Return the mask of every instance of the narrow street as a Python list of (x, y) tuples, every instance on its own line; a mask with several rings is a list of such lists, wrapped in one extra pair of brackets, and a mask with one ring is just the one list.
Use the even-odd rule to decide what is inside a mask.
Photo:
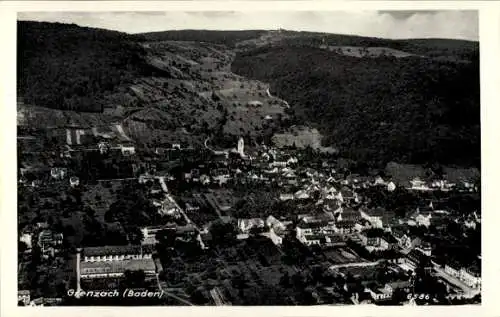
[(186, 221), (187, 223), (192, 225), (198, 230), (200, 230), (200, 228), (189, 218), (185, 212), (178, 204), (175, 200), (174, 198), (173, 198), (169, 195), (168, 194), (168, 188), (165, 182), (165, 177), (163, 176), (159, 176), (157, 177), (156, 177), (160, 182), (162, 189), (166, 196), (168, 195), (171, 200), (179, 210), (182, 215)]

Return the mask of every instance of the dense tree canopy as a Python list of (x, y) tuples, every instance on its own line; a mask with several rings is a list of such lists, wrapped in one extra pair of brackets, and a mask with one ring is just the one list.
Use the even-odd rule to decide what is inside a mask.
[(103, 98), (105, 94), (143, 74), (151, 73), (152, 69), (143, 61), (144, 50), (134, 42), (135, 38), (123, 33), (97, 29), (85, 28), (72, 24), (25, 22), (18, 22), (18, 90), (26, 103), (58, 109), (98, 112), (103, 110)]
[(471, 62), (460, 63), (417, 57), (397, 58), (388, 56), (375, 58), (356, 58), (305, 46), (277, 46), (261, 48), (239, 54), (232, 66), (233, 71), (245, 76), (269, 82), (273, 93), (288, 101), (295, 113), (297, 122), (310, 123), (318, 128), (325, 136), (324, 142), (340, 149), (341, 155), (379, 165), (392, 160), (400, 162), (425, 163), (431, 162), (479, 165), (480, 150), (479, 105), (479, 72), (477, 52), (471, 52)]

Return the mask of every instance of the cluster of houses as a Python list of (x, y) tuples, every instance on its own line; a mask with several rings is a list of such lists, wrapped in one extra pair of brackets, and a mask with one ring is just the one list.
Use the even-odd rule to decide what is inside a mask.
[(449, 275), (458, 279), (464, 283), (471, 288), (476, 289), (480, 289), (481, 285), (481, 277), (479, 269), (475, 267), (464, 267), (457, 263), (447, 263), (444, 267), (444, 272)]
[(478, 192), (478, 186), (472, 182), (467, 180), (464, 180), (457, 183), (442, 179), (439, 180), (425, 181), (418, 177), (416, 177), (410, 180), (406, 188), (409, 190), (422, 191), (434, 191), (432, 190), (449, 191), (455, 189), (460, 191), (471, 192)]
[[(236, 218), (237, 239), (246, 239), (255, 234), (267, 237), (279, 247), (287, 235), (294, 235), (297, 240), (306, 246), (330, 247), (345, 246), (349, 241), (357, 243), (369, 252), (396, 250), (402, 253), (399, 265), (404, 268), (414, 270), (423, 259), (432, 255), (432, 246), (412, 234), (409, 228), (417, 226), (427, 227), (443, 225), (449, 217), (449, 212), (434, 207), (433, 202), (424, 202), (403, 218), (398, 218), (394, 211), (382, 207), (367, 208), (358, 190), (374, 187), (391, 193), (403, 184), (377, 176), (345, 175), (337, 172), (325, 163), (318, 169), (301, 166), (298, 157), (275, 149), (267, 149), (255, 157), (245, 152), (241, 139), (232, 154), (240, 155), (240, 161), (237, 167), (230, 165), (226, 154), (216, 168), (195, 168), (183, 175), (185, 181), (207, 186), (214, 184), (223, 185), (229, 183), (260, 183), (277, 185), (276, 200), (285, 203), (310, 203), (314, 211), (304, 214), (279, 217), (269, 215), (265, 218)], [(189, 222), (184, 226), (172, 224), (142, 228), (143, 241), (139, 246), (104, 246), (79, 250), (77, 264), (78, 280), (107, 277), (119, 277), (127, 270), (142, 270), (148, 275), (153, 275), (162, 270), (161, 264), (152, 257), (153, 249), (159, 232), (172, 231), (177, 240), (195, 242), (203, 249), (210, 247), (209, 223), (202, 229)], [(186, 215), (166, 189), (165, 179), (173, 180), (172, 176), (160, 177), (145, 172), (138, 177), (139, 184), (152, 181), (156, 185), (151, 187), (152, 201), (160, 214), (178, 218)], [(20, 238), (31, 250), (33, 237), (45, 257), (54, 257), (63, 244), (63, 235), (42, 224), (37, 230), (23, 233)], [(415, 177), (404, 186), (407, 190), (418, 191), (439, 190), (443, 191), (458, 190), (473, 192), (479, 190), (475, 184), (465, 181), (458, 184), (443, 180), (425, 181)], [(447, 263), (443, 271), (472, 288), (479, 288), (481, 283), (480, 275), (476, 270)], [(360, 293), (374, 301), (390, 299), (395, 289), (408, 286), (388, 284), (382, 287), (366, 287), (354, 297), (353, 301), (361, 302)], [(69, 186), (78, 187), (80, 181), (64, 167), (52, 167), (46, 174), (55, 181), (61, 181), (69, 178)], [(133, 145), (121, 144), (117, 148), (104, 140), (98, 143), (96, 148), (102, 155), (117, 149), (124, 155), (136, 154)], [(206, 193), (206, 202), (221, 213), (231, 209), (231, 205), (220, 202)], [(462, 221), (467, 228), (475, 228), (481, 221), (480, 216), (474, 213)], [(177, 144), (167, 149), (157, 149), (157, 155), (180, 152), (181, 145)], [(186, 204), (185, 211), (198, 212), (199, 206)], [(20, 296), (20, 301), (29, 302), (25, 295)], [(20, 182), (26, 180), (22, 168)], [(79, 140), (81, 135), (71, 139)]]
[(27, 227), (23, 229), (19, 237), (20, 242), (24, 243), (25, 247), (25, 252), (30, 253), (33, 247), (33, 242), (38, 247), (43, 258), (54, 258), (60, 251), (63, 247), (63, 233), (52, 230), (49, 225), (45, 222), (40, 222), (33, 226)]
[(26, 186), (30, 186), (34, 188), (39, 187), (46, 181), (63, 181), (67, 179), (68, 182), (71, 187), (78, 187), (80, 183), (79, 177), (75, 176), (69, 176), (68, 168), (64, 167), (40, 168), (34, 169), (21, 167), (19, 170), (19, 177), (18, 184)]

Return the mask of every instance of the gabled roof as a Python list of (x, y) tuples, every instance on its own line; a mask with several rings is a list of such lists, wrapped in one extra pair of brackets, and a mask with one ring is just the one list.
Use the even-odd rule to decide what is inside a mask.
[(353, 198), (355, 193), (350, 189), (344, 186), (340, 191), (340, 194), (341, 192), (343, 198)]
[(364, 211), (367, 215), (375, 217), (382, 217), (395, 215), (396, 214), (392, 211), (386, 210), (386, 209), (381, 207), (377, 207), (377, 208), (368, 209), (364, 209)]
[(140, 246), (142, 245), (126, 245), (124, 246), (109, 246), (91, 247), (87, 247), (83, 249), (83, 254), (86, 256), (121, 255), (132, 255), (144, 253), (153, 253), (153, 246), (146, 245)]
[(142, 270), (147, 272), (156, 270), (154, 260), (150, 259), (129, 259), (131, 260), (118, 261), (96, 262), (81, 262), (81, 274), (104, 274), (119, 273), (123, 273), (128, 270), (133, 271)]
[(306, 229), (315, 229), (323, 227), (326, 224), (323, 222), (307, 222), (301, 221), (298, 225), (297, 223), (297, 228)]
[(385, 234), (383, 229), (374, 228), (371, 228), (366, 230), (365, 229), (364, 234), (368, 237), (384, 237)]
[(344, 208), (341, 214), (343, 219), (344, 219), (347, 217), (356, 218), (360, 217), (360, 211), (352, 208)]
[(396, 243), (398, 242), (396, 238), (391, 234), (387, 232), (383, 235), (384, 240), (388, 242), (389, 243)]
[(338, 228), (353, 228), (356, 224), (356, 222), (351, 220), (344, 220), (337, 222), (335, 226)]

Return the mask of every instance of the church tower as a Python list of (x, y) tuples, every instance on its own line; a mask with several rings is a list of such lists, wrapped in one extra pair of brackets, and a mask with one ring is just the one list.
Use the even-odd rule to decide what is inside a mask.
[(245, 157), (244, 150), (244, 140), (241, 136), (238, 141), (237, 148), (237, 150), (241, 157)]

